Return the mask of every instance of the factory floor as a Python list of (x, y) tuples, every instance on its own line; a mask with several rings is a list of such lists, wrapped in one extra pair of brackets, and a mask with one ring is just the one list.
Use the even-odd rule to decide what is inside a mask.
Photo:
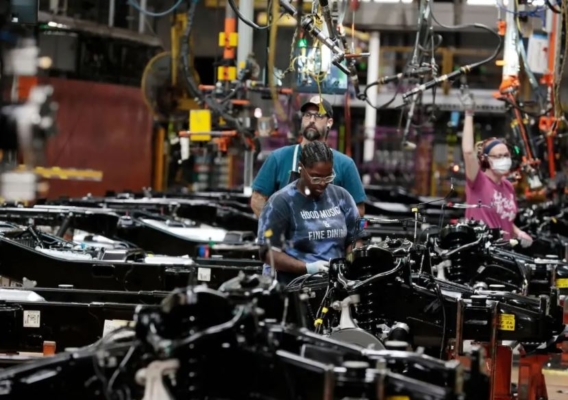
[(551, 377), (551, 380), (547, 375), (547, 380), (548, 400), (568, 400), (568, 375), (561, 376), (563, 377), (557, 376)]
[[(544, 373), (546, 381), (548, 394), (548, 400), (568, 400), (568, 371), (564, 371), (552, 370), (546, 371), (545, 369)], [(516, 368), (513, 372), (516, 373)]]
[[(542, 371), (545, 378), (546, 386), (547, 388), (548, 400), (568, 400), (568, 365), (565, 360), (564, 363), (561, 359), (559, 354), (551, 357), (548, 363), (544, 367)], [(515, 384), (518, 379), (518, 368), (514, 366), (512, 370), (512, 380)]]

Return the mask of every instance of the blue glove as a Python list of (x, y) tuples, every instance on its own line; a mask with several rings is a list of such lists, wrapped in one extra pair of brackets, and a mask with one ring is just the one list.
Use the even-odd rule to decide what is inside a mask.
[(317, 261), (310, 263), (306, 263), (306, 268), (307, 274), (326, 273), (328, 272), (329, 268), (329, 262), (319, 260), (321, 261)]

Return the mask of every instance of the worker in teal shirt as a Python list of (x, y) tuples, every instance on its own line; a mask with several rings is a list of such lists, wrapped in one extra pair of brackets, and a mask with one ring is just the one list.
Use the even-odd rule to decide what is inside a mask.
[[(298, 165), (301, 155), (302, 147), (306, 144), (313, 141), (326, 141), (333, 122), (333, 110), (331, 104), (319, 96), (314, 96), (301, 106), (302, 117), (301, 126), (302, 140), (300, 144), (283, 147), (271, 153), (262, 166), (253, 183), (252, 189), (251, 206), (256, 216), (260, 215), (269, 197), (276, 192), (299, 178)], [(359, 173), (353, 160), (349, 157), (333, 149), (334, 166), (333, 166), (335, 177), (333, 184), (345, 188), (353, 198), (357, 206), (360, 216), (364, 216), (365, 209), (364, 204), (366, 197)]]

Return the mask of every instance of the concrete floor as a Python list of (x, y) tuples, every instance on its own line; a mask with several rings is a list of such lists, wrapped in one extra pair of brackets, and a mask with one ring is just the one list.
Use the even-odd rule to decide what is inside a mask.
[(545, 370), (544, 373), (547, 385), (548, 395), (548, 400), (568, 400), (568, 371), (549, 370)]
[[(568, 400), (568, 364), (560, 365), (560, 358), (555, 356), (551, 360), (543, 369), (543, 373), (545, 377), (548, 395), (548, 400)], [(518, 368), (513, 366), (512, 376), (512, 380), (515, 384), (518, 379)]]

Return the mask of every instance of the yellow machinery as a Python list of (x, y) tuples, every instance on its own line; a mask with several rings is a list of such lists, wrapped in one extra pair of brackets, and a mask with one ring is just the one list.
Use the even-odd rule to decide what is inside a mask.
[[(141, 83), (144, 100), (155, 119), (163, 123), (178, 122), (187, 122), (190, 110), (199, 108), (198, 104), (188, 96), (184, 86), (180, 81), (180, 40), (187, 25), (187, 17), (185, 13), (174, 14), (171, 30), (171, 51), (160, 53), (151, 59), (144, 70)], [(193, 69), (194, 76), (197, 81), (199, 77)], [(193, 68), (193, 56), (190, 60)], [(192, 48), (192, 42), (189, 47)]]
[[(188, 123), (191, 110), (199, 109), (197, 102), (189, 96), (184, 86), (180, 80), (180, 55), (181, 39), (187, 24), (187, 13), (178, 13), (173, 15), (171, 30), (171, 51), (162, 52), (151, 59), (144, 70), (141, 85), (144, 100), (155, 120), (161, 123), (154, 136), (154, 154), (153, 187), (157, 190), (164, 189), (164, 180), (167, 175), (167, 162), (170, 146), (180, 142), (177, 133), (180, 128)], [(191, 53), (190, 58), (192, 73), (195, 80), (199, 82), (199, 76), (193, 68), (193, 57)], [(189, 44), (191, 50), (193, 46), (191, 38)]]
[[(217, 69), (217, 85), (213, 86), (200, 84), (194, 65), (193, 49), (191, 35), (188, 44), (182, 42), (187, 35), (188, 13), (174, 14), (171, 32), (172, 51), (158, 54), (147, 64), (142, 80), (142, 90), (145, 101), (151, 113), (161, 126), (157, 131), (154, 142), (154, 176), (153, 187), (157, 190), (164, 189), (164, 179), (168, 174), (166, 161), (172, 146), (180, 146), (182, 168), (177, 172), (193, 174), (193, 169), (183, 162), (189, 159), (190, 145), (193, 153), (194, 143), (202, 148), (202, 154), (211, 154), (211, 150), (220, 153), (226, 153), (229, 147), (235, 146), (245, 148), (244, 143), (251, 148), (251, 139), (243, 138), (232, 125), (230, 129), (225, 118), (231, 118), (234, 126), (237, 118), (225, 113), (211, 113), (211, 109), (216, 108), (217, 99), (208, 93), (213, 93), (218, 87), (226, 93), (231, 93), (231, 84), (238, 78), (235, 63), (235, 50), (238, 44), (237, 19), (231, 8), (227, 6), (224, 30), (219, 35), (219, 46), (223, 48), (223, 63)], [(229, 98), (231, 111), (242, 118), (244, 110), (250, 108), (250, 101), (240, 98)], [(203, 94), (200, 105), (189, 92), (184, 68), (189, 70), (195, 84), (194, 89)], [(230, 152), (228, 158), (229, 173), (228, 186), (234, 183), (234, 154)], [(245, 160), (252, 159), (252, 152), (245, 151)], [(184, 65), (184, 56), (188, 56), (188, 65)], [(172, 167), (177, 169), (177, 163), (171, 163)], [(209, 173), (215, 172), (209, 168)]]

